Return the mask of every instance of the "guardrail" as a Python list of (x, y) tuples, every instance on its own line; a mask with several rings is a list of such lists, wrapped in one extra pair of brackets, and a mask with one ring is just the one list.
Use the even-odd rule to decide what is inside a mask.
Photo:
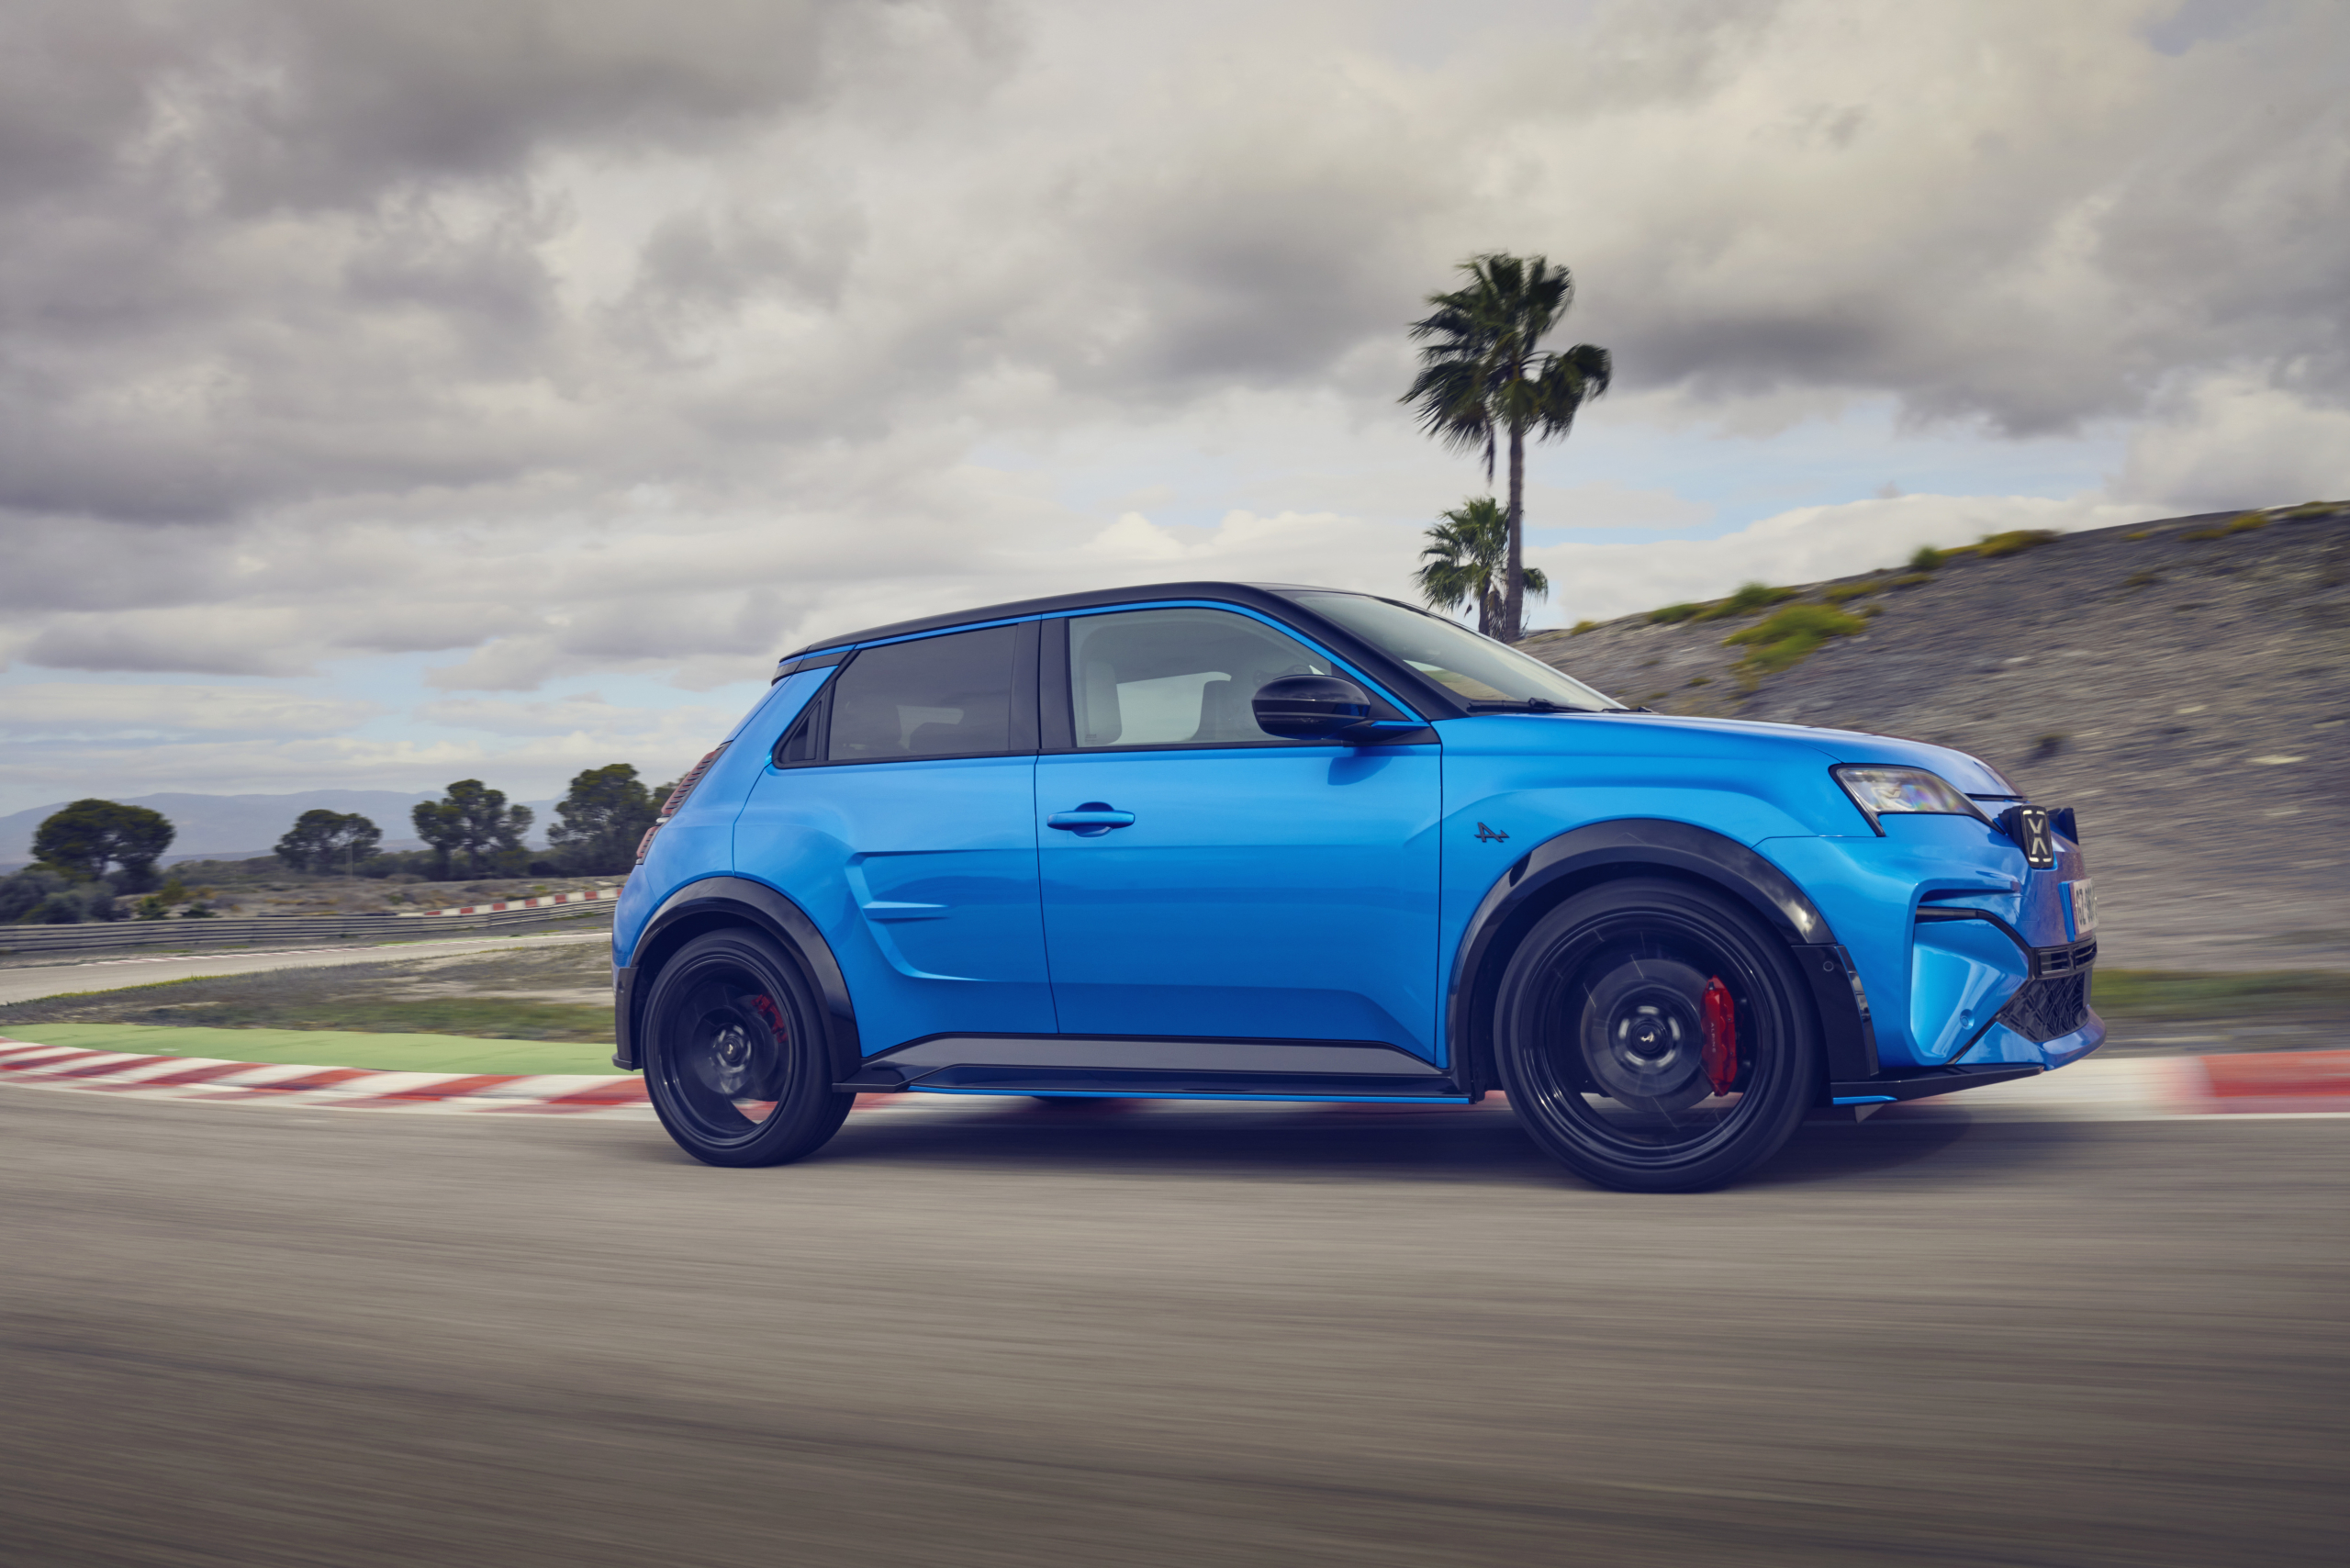
[(610, 919), (612, 904), (589, 902), (566, 906), (509, 909), (475, 913), (404, 916), (392, 913), (130, 921), (43, 926), (0, 926), (0, 956), (22, 957), (44, 953), (62, 954), (131, 947), (217, 947), (241, 945), (352, 941), (414, 941), (472, 931)]
[(617, 884), (583, 891), (510, 900), (429, 911), (393, 912), (402, 918), (469, 915), (616, 900), (623, 890), (623, 885)]

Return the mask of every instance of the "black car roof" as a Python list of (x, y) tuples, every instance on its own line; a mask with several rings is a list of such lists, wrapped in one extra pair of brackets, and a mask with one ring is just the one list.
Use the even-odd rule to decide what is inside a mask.
[(1352, 592), (1302, 585), (1192, 581), (1143, 585), (1087, 591), (1009, 602), (903, 621), (825, 638), (783, 655), (785, 661), (844, 649), (864, 643), (970, 624), (1125, 603), (1171, 599), (1211, 599), (1248, 605), (1260, 610), (1292, 611), (1297, 607), (1286, 595), (1298, 592)]

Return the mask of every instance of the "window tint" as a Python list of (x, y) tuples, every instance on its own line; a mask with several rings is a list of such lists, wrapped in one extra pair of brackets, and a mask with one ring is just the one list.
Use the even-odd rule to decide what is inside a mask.
[(1250, 704), (1259, 686), (1285, 675), (1337, 673), (1330, 661), (1269, 626), (1237, 614), (1206, 610), (1175, 609), (1074, 617), (1069, 622), (1070, 682), (1076, 743), (1088, 747), (1268, 743), (1278, 740), (1257, 726)]
[(861, 650), (837, 678), (833, 694), (827, 760), (872, 761), (922, 756), (1002, 753), (1011, 750), (1013, 694), (1018, 627), (1000, 626)]

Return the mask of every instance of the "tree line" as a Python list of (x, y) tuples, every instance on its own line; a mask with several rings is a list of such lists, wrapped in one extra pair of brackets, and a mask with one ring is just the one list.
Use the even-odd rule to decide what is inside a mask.
[[(425, 850), (385, 853), (382, 829), (365, 815), (315, 809), (302, 812), (273, 848), (275, 857), (291, 870), (378, 879), (406, 873), (438, 881), (496, 876), (583, 876), (624, 874), (633, 867), (637, 844), (652, 825), (674, 784), (647, 787), (632, 765), (617, 763), (578, 772), (555, 811), (545, 851), (533, 851), (524, 843), (535, 813), (476, 778), (453, 781), (440, 798), (412, 807), (411, 823)], [(35, 863), (0, 880), (0, 924), (62, 924), (129, 918), (161, 919), (191, 897), (176, 877), (165, 880), (155, 868), (177, 834), (174, 825), (159, 812), (100, 799), (86, 799), (66, 805), (39, 824), (31, 846)], [(212, 913), (200, 900), (182, 913), (201, 916)]]
[(382, 829), (364, 815), (317, 809), (303, 813), (274, 848), (276, 856), (290, 868), (315, 873), (379, 876), (417, 869), (435, 880), (504, 875), (589, 875), (626, 873), (633, 866), (637, 844), (651, 826), (673, 785), (645, 786), (633, 765), (616, 763), (576, 774), (565, 798), (556, 804), (546, 852), (535, 853), (525, 845), (535, 813), (477, 778), (453, 781), (439, 800), (420, 802), (410, 810), (411, 826), (427, 849), (389, 856), (381, 852)]

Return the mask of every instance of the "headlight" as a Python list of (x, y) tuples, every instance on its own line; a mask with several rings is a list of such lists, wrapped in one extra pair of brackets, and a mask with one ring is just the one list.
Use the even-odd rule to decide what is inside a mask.
[(1919, 768), (1874, 766), (1839, 766), (1830, 771), (1867, 820), (1874, 832), (1883, 834), (1877, 819), (1881, 814), (1911, 813), (1966, 815), (1984, 821), (1982, 812), (1967, 797), (1936, 774)]

